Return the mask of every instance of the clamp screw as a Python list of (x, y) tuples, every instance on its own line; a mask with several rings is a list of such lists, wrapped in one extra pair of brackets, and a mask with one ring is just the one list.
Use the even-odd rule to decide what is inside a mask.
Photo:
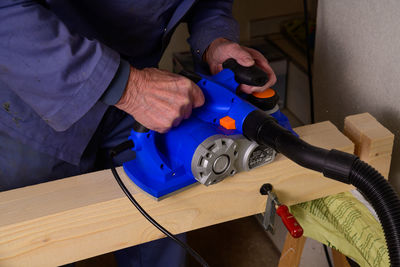
[(272, 192), (272, 188), (273, 188), (271, 184), (269, 183), (265, 184), (263, 184), (260, 189), (260, 194), (263, 195), (267, 195), (271, 190)]

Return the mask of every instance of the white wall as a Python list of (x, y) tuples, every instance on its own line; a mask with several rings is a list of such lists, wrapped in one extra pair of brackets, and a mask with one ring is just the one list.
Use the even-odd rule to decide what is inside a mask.
[(385, 126), (395, 134), (395, 147), (393, 153), (392, 166), (389, 178), (391, 182), (400, 193), (400, 146), (399, 142), (400, 134), (400, 0), (334, 0), (320, 0), (317, 15), (317, 33), (314, 65), (315, 105), (317, 121), (330, 120), (337, 125), (342, 125), (345, 116), (358, 113), (369, 112)]

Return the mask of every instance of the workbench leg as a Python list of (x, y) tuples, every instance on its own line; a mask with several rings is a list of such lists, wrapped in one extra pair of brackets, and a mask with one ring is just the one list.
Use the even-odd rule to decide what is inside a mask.
[(334, 249), (332, 249), (332, 255), (333, 259), (334, 267), (350, 267), (350, 265), (347, 260), (345, 255), (344, 255), (338, 251)]
[(305, 244), (306, 239), (307, 238), (303, 236), (299, 238), (293, 238), (288, 232), (282, 251), (278, 267), (295, 267), (299, 266), (303, 249)]

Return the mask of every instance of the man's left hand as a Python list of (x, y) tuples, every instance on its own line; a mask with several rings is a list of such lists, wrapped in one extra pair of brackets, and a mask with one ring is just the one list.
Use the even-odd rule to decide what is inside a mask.
[(274, 72), (268, 63), (267, 59), (259, 52), (254, 49), (242, 46), (236, 43), (223, 38), (218, 38), (212, 42), (206, 51), (203, 57), (208, 64), (210, 68), (211, 73), (215, 74), (219, 72), (223, 69), (222, 64), (225, 61), (230, 58), (234, 58), (239, 64), (247, 67), (251, 66), (255, 64), (267, 73), (269, 80), (263, 87), (257, 87), (241, 84), (239, 88), (242, 91), (246, 93), (261, 92), (270, 87), (276, 83), (276, 76)]

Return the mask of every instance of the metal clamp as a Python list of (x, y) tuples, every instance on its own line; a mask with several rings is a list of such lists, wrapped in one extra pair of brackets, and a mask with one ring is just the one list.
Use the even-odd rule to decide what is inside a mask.
[(262, 225), (264, 229), (264, 230), (269, 231), (273, 234), (275, 229), (274, 228), (276, 209), (275, 204), (276, 206), (277, 197), (272, 191), (272, 185), (268, 183), (269, 184), (264, 184), (260, 189), (260, 193), (263, 195), (268, 195), (267, 204), (266, 202), (266, 207), (262, 221)]
[(294, 216), (290, 213), (288, 208), (286, 205), (282, 205), (278, 200), (277, 196), (275, 194), (272, 190), (272, 184), (263, 184), (259, 191), (263, 195), (268, 195), (268, 198), (267, 202), (266, 207), (262, 221), (262, 225), (265, 230), (270, 231), (273, 235), (275, 228), (274, 230), (275, 212), (281, 217), (283, 223), (289, 232), (294, 238), (300, 238), (303, 234), (303, 230), (301, 226), (297, 221)]

